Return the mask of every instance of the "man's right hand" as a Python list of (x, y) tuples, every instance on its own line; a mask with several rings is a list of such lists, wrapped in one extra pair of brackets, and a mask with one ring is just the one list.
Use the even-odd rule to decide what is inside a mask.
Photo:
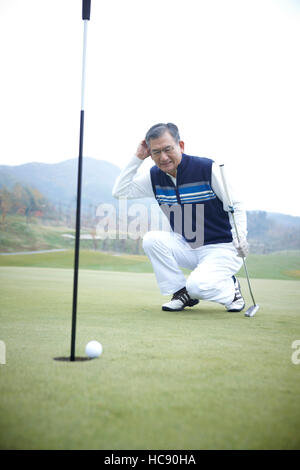
[(150, 156), (150, 150), (147, 145), (145, 140), (143, 140), (139, 145), (138, 147), (135, 155), (140, 159), (143, 160)]

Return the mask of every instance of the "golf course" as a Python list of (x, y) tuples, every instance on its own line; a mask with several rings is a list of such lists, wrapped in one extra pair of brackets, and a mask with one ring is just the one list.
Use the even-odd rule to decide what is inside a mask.
[[(100, 358), (81, 361), (55, 360), (70, 357), (73, 275), (73, 250), (58, 252), (0, 256), (0, 339), (5, 345), (5, 363), (0, 364), (0, 449), (9, 449), (296, 449), (300, 449), (300, 364), (291, 357), (298, 357), (291, 344), (300, 337), (300, 251), (294, 251), (248, 256), (247, 263), (255, 298), (260, 307), (254, 318), (246, 318), (243, 313), (229, 313), (220, 305), (203, 301), (193, 308), (176, 313), (161, 311), (161, 304), (167, 300), (159, 293), (151, 266), (146, 257), (138, 255), (120, 255), (83, 250), (80, 255), (76, 340), (76, 359), (85, 357), (85, 345), (92, 340), (98, 340), (104, 348)], [(247, 308), (252, 304), (243, 270), (238, 275)]]

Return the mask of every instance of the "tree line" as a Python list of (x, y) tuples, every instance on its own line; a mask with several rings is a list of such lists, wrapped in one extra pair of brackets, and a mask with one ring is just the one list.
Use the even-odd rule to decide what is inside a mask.
[(52, 213), (54, 208), (41, 192), (36, 189), (16, 183), (10, 191), (5, 185), (0, 188), (0, 207), (2, 224), (3, 222), (4, 224), (7, 214), (16, 214), (25, 216), (28, 223), (32, 216), (39, 217), (48, 216)]

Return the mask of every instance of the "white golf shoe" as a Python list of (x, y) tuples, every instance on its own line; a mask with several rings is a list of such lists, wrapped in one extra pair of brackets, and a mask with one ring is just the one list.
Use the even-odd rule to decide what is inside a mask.
[(199, 303), (199, 299), (191, 299), (188, 293), (187, 292), (185, 287), (175, 293), (170, 301), (162, 306), (162, 310), (167, 311), (180, 311), (184, 309), (186, 307), (191, 307)]
[(234, 282), (235, 290), (235, 296), (231, 304), (227, 305), (226, 308), (228, 312), (239, 312), (243, 310), (245, 306), (245, 302), (241, 292), (240, 284), (238, 280), (235, 276), (231, 276)]

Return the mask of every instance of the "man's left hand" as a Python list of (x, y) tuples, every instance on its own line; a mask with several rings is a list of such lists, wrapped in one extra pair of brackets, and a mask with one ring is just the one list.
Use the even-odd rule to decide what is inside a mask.
[(249, 251), (249, 246), (247, 241), (246, 238), (240, 238), (239, 242), (237, 238), (234, 238), (233, 240), (233, 244), (235, 248), (237, 251), (239, 257), (245, 257), (248, 255)]

